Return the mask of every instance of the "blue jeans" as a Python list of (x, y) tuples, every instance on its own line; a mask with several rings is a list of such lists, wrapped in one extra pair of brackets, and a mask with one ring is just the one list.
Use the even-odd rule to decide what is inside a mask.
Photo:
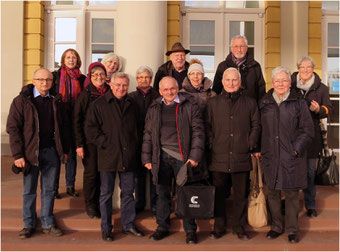
[(36, 209), (37, 185), (38, 185), (39, 171), (41, 172), (40, 180), (41, 190), (41, 214), (40, 218), (43, 228), (49, 228), (55, 225), (55, 219), (53, 213), (54, 204), (55, 182), (56, 177), (58, 169), (60, 162), (58, 154), (55, 147), (47, 147), (49, 148), (39, 149), (39, 167), (32, 166), (29, 174), (23, 177), (24, 192), (23, 195), (23, 210), (24, 228), (35, 228), (37, 219)]
[(306, 210), (307, 209), (316, 209), (316, 191), (315, 178), (317, 167), (317, 159), (308, 159), (307, 166), (308, 164), (307, 171), (307, 180), (308, 184), (307, 188), (303, 190), (304, 196), (304, 201)]
[[(65, 165), (65, 172), (66, 186), (69, 187), (74, 187), (75, 183), (76, 171), (77, 164), (77, 160), (75, 148), (74, 146), (71, 146), (70, 150), (68, 154), (68, 160), (66, 164)], [(55, 188), (57, 192), (59, 188), (60, 172), (60, 164), (58, 170), (58, 171), (56, 179), (56, 183)]]
[[(136, 214), (135, 209), (135, 202), (133, 194), (134, 190), (134, 172), (118, 172), (119, 176), (120, 184), (119, 184), (121, 191), (120, 197), (121, 201), (121, 221), (123, 230), (127, 230), (134, 227), (134, 222)], [(101, 231), (111, 231), (113, 227), (112, 222), (112, 198), (114, 190), (115, 184), (116, 172), (100, 172), (101, 185), (100, 188), (100, 198), (99, 200), (101, 216)]]

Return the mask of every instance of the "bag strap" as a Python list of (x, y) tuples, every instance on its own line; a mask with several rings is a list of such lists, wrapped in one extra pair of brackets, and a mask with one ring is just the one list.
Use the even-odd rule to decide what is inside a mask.
[(260, 161), (257, 157), (256, 160), (257, 164), (258, 172), (259, 188), (263, 188), (262, 173), (260, 162)]
[[(320, 118), (320, 123), (319, 123), (321, 131), (323, 144), (323, 154), (325, 157), (329, 157), (330, 155), (330, 154), (327, 138), (327, 130), (324, 125), (321, 119)], [(330, 118), (328, 114), (327, 121), (327, 125), (330, 126)]]
[(259, 184), (258, 181), (258, 165), (255, 157), (252, 156), (251, 159), (252, 159), (251, 162), (252, 160), (253, 172), (254, 180), (253, 187), (255, 187)]

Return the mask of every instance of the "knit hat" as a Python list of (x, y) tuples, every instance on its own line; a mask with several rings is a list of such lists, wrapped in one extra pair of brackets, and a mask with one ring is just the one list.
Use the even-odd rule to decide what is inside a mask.
[(90, 64), (88, 70), (88, 76), (91, 76), (91, 70), (95, 67), (101, 67), (104, 71), (106, 76), (107, 74), (105, 67), (102, 63), (98, 62), (94, 62)]
[(188, 70), (188, 77), (190, 73), (190, 72), (196, 70), (200, 71), (203, 75), (205, 73), (204, 70), (203, 66), (201, 62), (202, 61), (196, 60), (198, 59), (195, 59), (191, 60)]

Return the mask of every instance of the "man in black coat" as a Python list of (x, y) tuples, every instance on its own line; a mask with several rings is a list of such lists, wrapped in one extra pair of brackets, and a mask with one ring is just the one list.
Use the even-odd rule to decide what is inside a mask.
[(159, 67), (155, 77), (154, 84), (153, 86), (156, 91), (159, 91), (159, 83), (163, 77), (168, 76), (175, 78), (178, 84), (180, 91), (182, 88), (182, 83), (186, 76), (187, 76), (187, 72), (189, 67), (189, 63), (185, 60), (185, 55), (189, 53), (191, 51), (189, 50), (184, 48), (180, 42), (176, 42), (172, 47), (165, 55), (170, 57), (170, 60), (165, 63)]
[[(149, 108), (146, 118), (142, 150), (142, 162), (146, 168), (152, 171), (153, 175), (153, 182), (155, 183), (158, 197), (156, 215), (158, 227), (155, 233), (149, 237), (153, 240), (161, 240), (169, 234), (170, 223), (171, 201), (170, 195), (172, 178), (176, 178), (181, 166), (185, 163), (190, 162), (192, 167), (196, 167), (200, 170), (201, 162), (204, 152), (205, 140), (204, 127), (199, 106), (195, 101), (193, 96), (186, 93), (178, 93), (178, 85), (175, 79), (171, 77), (164, 77), (160, 83), (160, 92), (162, 96), (156, 99)], [(197, 239), (196, 232), (197, 226), (194, 219), (183, 219), (183, 224), (186, 235), (186, 243), (197, 243)]]
[(121, 217), (123, 233), (139, 236), (145, 235), (134, 225), (135, 215), (135, 203), (133, 195), (135, 171), (137, 164), (137, 155), (138, 141), (137, 128), (138, 108), (134, 101), (127, 94), (129, 83), (129, 79), (127, 74), (119, 72), (112, 75), (110, 85), (109, 83), (112, 92), (108, 92), (103, 96), (97, 99), (90, 108), (86, 124), (87, 136), (90, 142), (95, 143), (98, 149), (98, 169), (100, 172), (101, 183), (99, 204), (100, 203), (102, 237), (104, 241), (113, 241), (112, 226), (112, 199), (114, 188), (116, 175), (117, 171), (120, 179), (121, 199)]
[(226, 224), (226, 203), (225, 198), (228, 173), (230, 174), (233, 182), (233, 206), (232, 231), (242, 240), (248, 240), (249, 236), (245, 230), (246, 219), (247, 199), (248, 193), (247, 186), (249, 175), (251, 168), (251, 153), (255, 153), (258, 143), (261, 129), (259, 111), (255, 100), (243, 94), (240, 89), (241, 83), (241, 76), (236, 68), (229, 68), (224, 72), (222, 81), (224, 89), (221, 94), (210, 99), (207, 105), (206, 128), (207, 132), (208, 144), (211, 151), (211, 161), (209, 165), (209, 169), (212, 173), (213, 185), (216, 185), (215, 202), (215, 216), (214, 231), (211, 232), (210, 237), (216, 239), (220, 238), (225, 234)]

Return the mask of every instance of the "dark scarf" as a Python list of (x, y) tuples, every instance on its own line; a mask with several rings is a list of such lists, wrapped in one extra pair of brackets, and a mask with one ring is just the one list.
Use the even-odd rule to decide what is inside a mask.
[(59, 85), (59, 93), (62, 95), (63, 99), (62, 97), (63, 102), (71, 102), (69, 101), (74, 100), (77, 98), (81, 91), (81, 86), (79, 80), (78, 80), (81, 75), (81, 72), (79, 68), (74, 69), (70, 69), (66, 66), (61, 68), (60, 82)]
[(243, 63), (246, 61), (246, 55), (242, 58), (239, 59), (237, 58), (232, 54), (232, 60), (237, 66), (238, 67)]
[(138, 86), (137, 85), (137, 90), (144, 96), (145, 96), (149, 93), (151, 92), (151, 86), (149, 87), (147, 91), (145, 91), (141, 88)]

